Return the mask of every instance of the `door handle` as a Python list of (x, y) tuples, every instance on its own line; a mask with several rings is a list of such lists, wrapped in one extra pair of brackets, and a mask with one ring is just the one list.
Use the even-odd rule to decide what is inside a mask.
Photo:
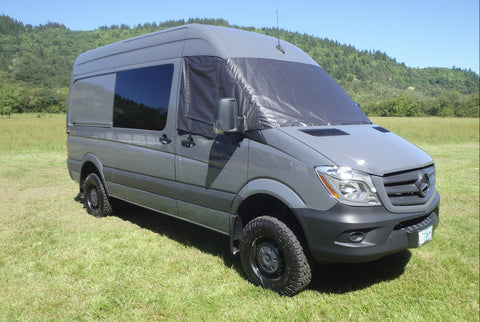
[(159, 141), (163, 144), (165, 145), (171, 143), (172, 141), (172, 139), (168, 138), (169, 137), (165, 134), (163, 134), (162, 137), (159, 138)]
[(194, 147), (196, 144), (193, 139), (191, 135), (190, 134), (186, 140), (182, 140), (181, 143), (183, 147), (190, 148)]

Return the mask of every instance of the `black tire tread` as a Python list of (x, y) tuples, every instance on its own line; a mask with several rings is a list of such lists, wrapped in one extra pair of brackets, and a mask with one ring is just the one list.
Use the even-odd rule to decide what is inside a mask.
[[(262, 216), (256, 218), (247, 224), (242, 233), (240, 241), (241, 257), (243, 267), (250, 281), (257, 285), (272, 289), (281, 295), (292, 296), (305, 289), (309, 284), (312, 278), (310, 265), (299, 240), (293, 232), (286, 224), (274, 217), (268, 216)], [(275, 238), (281, 246), (286, 260), (290, 266), (288, 270), (288, 276), (284, 276), (280, 282), (267, 283), (251, 269), (249, 260), (252, 238), (261, 235), (267, 235), (268, 237)]]
[[(113, 214), (113, 209), (111, 205), (105, 189), (103, 184), (101, 180), (96, 173), (90, 173), (86, 178), (84, 182), (84, 205), (88, 213), (98, 218), (103, 217), (109, 216)], [(99, 198), (99, 205), (98, 209), (92, 209), (88, 204), (88, 197), (87, 193), (89, 188), (88, 187), (92, 185), (97, 187)]]

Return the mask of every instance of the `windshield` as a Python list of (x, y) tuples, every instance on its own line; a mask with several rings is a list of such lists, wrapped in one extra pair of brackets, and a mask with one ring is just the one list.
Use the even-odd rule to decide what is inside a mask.
[(337, 83), (318, 65), (314, 65), (268, 59), (248, 58), (233, 58), (233, 65), (237, 67), (239, 76), (244, 79), (250, 93), (257, 106), (268, 121), (270, 127), (287, 126), (341, 125), (352, 124), (371, 124), (369, 120), (356, 104), (349, 97)]
[(183, 62), (179, 102), (178, 125), (179, 130), (215, 138), (213, 127), (217, 102), (222, 98), (235, 98), (241, 114), (245, 116), (245, 130), (258, 130), (286, 126), (318, 126), (360, 124), (371, 124), (370, 120), (365, 115), (336, 82), (320, 66), (308, 64), (260, 58), (230, 58), (226, 59), (208, 56), (192, 56), (183, 58)]

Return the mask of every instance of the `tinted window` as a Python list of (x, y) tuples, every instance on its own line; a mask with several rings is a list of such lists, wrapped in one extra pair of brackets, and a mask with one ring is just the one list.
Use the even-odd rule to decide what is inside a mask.
[(70, 96), (69, 122), (74, 123), (83, 123), (83, 125), (94, 124), (102, 124), (111, 126), (112, 120), (112, 111), (115, 76), (113, 73), (108, 75), (96, 76), (75, 81), (72, 86)]
[(114, 127), (131, 128), (153, 130), (160, 130), (164, 129), (166, 122), (174, 67), (172, 63), (167, 65), (155, 66), (137, 69), (118, 72), (116, 78), (114, 105)]

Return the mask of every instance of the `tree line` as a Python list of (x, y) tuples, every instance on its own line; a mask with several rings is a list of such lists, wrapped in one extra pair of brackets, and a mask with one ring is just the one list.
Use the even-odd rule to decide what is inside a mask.
[(157, 23), (146, 23), (131, 27), (125, 24), (100, 27), (92, 31), (71, 31), (63, 24), (52, 22), (38, 26), (26, 25), (3, 14), (0, 18), (0, 114), (32, 112), (65, 112), (70, 77), (75, 58), (82, 52), (114, 42), (155, 31), (189, 23), (199, 23), (237, 28), (281, 38), (299, 47), (308, 54), (338, 82), (355, 101), (359, 103), (366, 114), (372, 116), (420, 116), (425, 115), (440, 116), (479, 117), (479, 76), (471, 70), (464, 70), (457, 68), (410, 68), (378, 50), (359, 50), (352, 46), (342, 44), (332, 40), (280, 29), (235, 26), (222, 19), (193, 18), (188, 20), (173, 20)]

